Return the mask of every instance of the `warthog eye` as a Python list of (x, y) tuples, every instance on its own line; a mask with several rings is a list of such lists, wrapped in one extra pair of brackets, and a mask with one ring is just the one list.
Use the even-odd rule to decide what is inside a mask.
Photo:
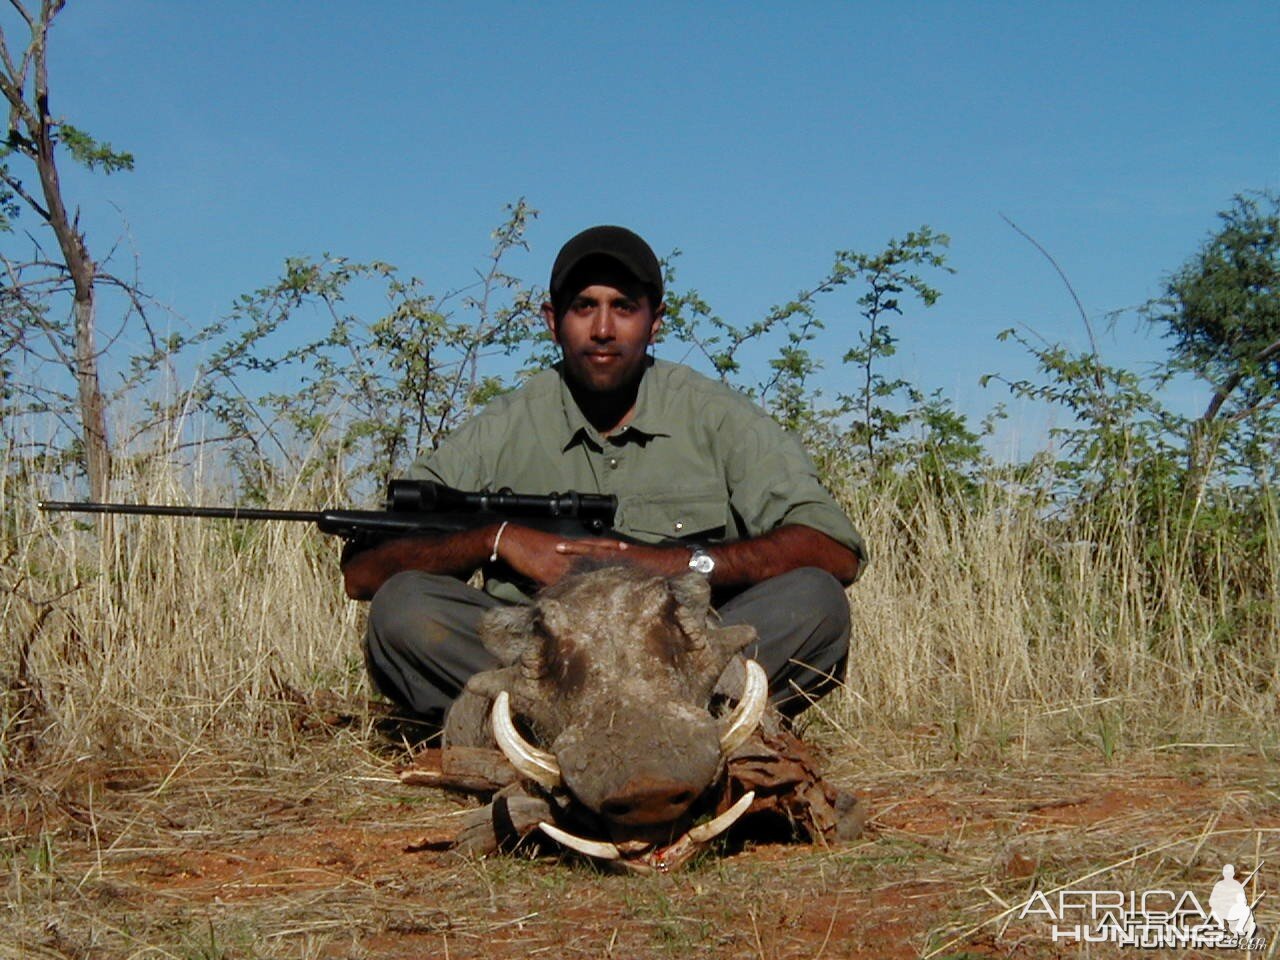
[(645, 637), (646, 646), (657, 659), (664, 663), (675, 664), (693, 647), (693, 641), (679, 621), (676, 598), (669, 596), (666, 601), (665, 608), (660, 616), (655, 618), (650, 625)]
[(534, 630), (540, 641), (540, 676), (550, 679), (559, 691), (568, 693), (580, 689), (585, 682), (587, 670), (587, 656), (571, 638), (554, 634), (538, 615), (534, 622)]

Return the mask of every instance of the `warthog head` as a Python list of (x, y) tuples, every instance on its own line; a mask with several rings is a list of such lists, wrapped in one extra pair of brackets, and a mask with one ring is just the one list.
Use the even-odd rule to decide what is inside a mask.
[[(581, 824), (612, 846), (671, 843), (703, 809), (698, 803), (720, 779), (727, 755), (740, 746), (758, 725), (766, 704), (767, 682), (762, 668), (750, 661), (728, 674), (746, 681), (729, 695), (738, 705), (717, 717), (717, 682), (756, 635), (751, 626), (721, 626), (711, 607), (708, 583), (697, 573), (666, 579), (623, 565), (611, 565), (574, 574), (539, 594), (533, 605), (499, 609), (486, 614), (481, 630), (484, 644), (506, 666), (474, 676), (449, 717), (445, 741), (456, 744), (496, 743), (524, 779), (541, 785), (541, 793), (557, 799), (557, 821)], [(544, 832), (564, 841), (555, 825), (541, 824)]]

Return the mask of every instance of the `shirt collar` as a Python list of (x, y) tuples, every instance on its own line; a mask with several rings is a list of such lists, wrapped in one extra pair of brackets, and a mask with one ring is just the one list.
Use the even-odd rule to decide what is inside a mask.
[[(629, 423), (615, 436), (622, 439), (632, 432), (646, 437), (670, 435), (670, 430), (663, 425), (659, 405), (657, 378), (654, 373), (655, 363), (651, 361), (646, 368), (639, 387), (634, 415)], [(566, 433), (561, 449), (565, 450), (584, 437), (598, 447), (603, 447), (603, 439), (597, 430), (587, 420), (574, 398), (564, 377), (563, 364), (556, 364), (560, 377), (560, 398), (565, 419)]]

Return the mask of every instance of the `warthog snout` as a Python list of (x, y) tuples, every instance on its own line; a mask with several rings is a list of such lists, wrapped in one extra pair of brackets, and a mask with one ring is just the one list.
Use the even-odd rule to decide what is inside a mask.
[(601, 813), (611, 821), (626, 825), (650, 825), (671, 822), (681, 817), (698, 797), (698, 786), (686, 782), (639, 777), (632, 777), (618, 790), (605, 798), (601, 805)]
[(672, 703), (655, 703), (635, 712), (622, 706), (611, 706), (609, 715), (594, 714), (570, 725), (552, 743), (566, 789), (581, 803), (611, 824), (619, 826), (652, 826), (677, 821), (718, 777), (723, 765), (720, 724), (707, 710), (694, 711)]

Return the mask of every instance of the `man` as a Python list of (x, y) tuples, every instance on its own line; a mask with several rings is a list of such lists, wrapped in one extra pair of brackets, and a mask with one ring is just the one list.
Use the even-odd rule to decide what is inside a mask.
[[(412, 713), (437, 725), (471, 674), (497, 665), (476, 638), (483, 612), (504, 603), (527, 602), (520, 584), (552, 584), (582, 558), (615, 558), (666, 576), (695, 570), (709, 578), (723, 623), (751, 623), (760, 634), (759, 647), (748, 649), (770, 675), (772, 701), (792, 716), (840, 680), (848, 653), (849, 611), (843, 588), (857, 577), (866, 559), (862, 539), (819, 482), (799, 442), (738, 392), (683, 367), (648, 357), (663, 319), (661, 264), (642, 238), (619, 226), (590, 227), (565, 243), (553, 266), (544, 320), (562, 352), (562, 362), (492, 403), (414, 465), (413, 476), (468, 490), (509, 488), (525, 494), (572, 490), (619, 496), (615, 529), (641, 543), (605, 538), (568, 539), (511, 522), (467, 531), (396, 539), (343, 558), (347, 594), (372, 601), (366, 644), (367, 665), (378, 689)], [(487, 576), (484, 592), (462, 582), (481, 567)]]

